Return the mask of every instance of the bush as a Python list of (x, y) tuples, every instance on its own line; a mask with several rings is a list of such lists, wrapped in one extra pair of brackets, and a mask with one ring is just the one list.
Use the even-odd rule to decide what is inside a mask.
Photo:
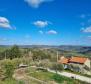
[(57, 63), (53, 63), (52, 67), (50, 68), (56, 71), (62, 71), (64, 69), (62, 64)]
[(8, 63), (4, 65), (5, 73), (6, 77), (8, 78), (12, 78), (13, 73), (14, 71), (14, 67), (12, 63), (10, 62), (8, 62)]
[(2, 64), (1, 67), (3, 69), (5, 77), (10, 78), (12, 77), (14, 69), (14, 65), (12, 61), (10, 60), (3, 60), (0, 64)]

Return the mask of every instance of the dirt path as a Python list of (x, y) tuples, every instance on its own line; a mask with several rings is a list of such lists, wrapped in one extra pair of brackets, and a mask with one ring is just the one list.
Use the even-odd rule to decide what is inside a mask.
[[(15, 79), (19, 81), (24, 81), (25, 84), (31, 84), (31, 80), (36, 81), (38, 82), (38, 84), (47, 84), (46, 82), (40, 80), (29, 76), (26, 74), (26, 71), (27, 69), (26, 68), (20, 68), (20, 69), (15, 70), (13, 77)], [(37, 84), (37, 83), (36, 84)]]

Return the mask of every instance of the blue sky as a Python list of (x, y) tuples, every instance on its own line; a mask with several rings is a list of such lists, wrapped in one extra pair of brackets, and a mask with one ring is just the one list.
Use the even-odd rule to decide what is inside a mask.
[(0, 0), (0, 45), (10, 45), (14, 44), (23, 45), (61, 45), (91, 45), (91, 0)]

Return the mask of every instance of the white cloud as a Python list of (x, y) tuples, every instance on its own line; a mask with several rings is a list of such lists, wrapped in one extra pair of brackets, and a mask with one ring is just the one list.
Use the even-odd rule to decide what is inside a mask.
[(44, 34), (44, 32), (43, 31), (39, 31), (40, 34)]
[(10, 29), (14, 28), (10, 25), (10, 23), (8, 19), (4, 17), (0, 17), (0, 28), (5, 28)]
[(50, 30), (46, 33), (49, 34), (57, 34), (57, 31), (53, 30)]
[(47, 21), (37, 21), (33, 23), (34, 25), (38, 27), (43, 28), (47, 26), (49, 25), (47, 24), (51, 24)]
[(82, 32), (87, 33), (91, 33), (91, 26), (84, 28), (81, 29)]
[(23, 0), (26, 2), (32, 7), (34, 8), (38, 8), (42, 3), (54, 1), (52, 0)]

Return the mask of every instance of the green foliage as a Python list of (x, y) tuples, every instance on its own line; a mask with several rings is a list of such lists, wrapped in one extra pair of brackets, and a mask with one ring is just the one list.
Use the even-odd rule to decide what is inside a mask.
[(5, 65), (5, 73), (6, 77), (11, 78), (13, 74), (14, 70), (14, 68), (13, 64), (9, 63)]
[(54, 74), (52, 77), (52, 79), (58, 83), (65, 84), (87, 84), (89, 83), (81, 82), (81, 81), (70, 78), (65, 77), (57, 74)]
[(17, 58), (21, 57), (21, 53), (18, 46), (14, 45), (11, 49), (10, 51), (11, 51), (10, 55), (10, 59)]
[(14, 65), (11, 63), (13, 62), (7, 61), (4, 66), (5, 74), (7, 78), (12, 78), (12, 77), (14, 70)]
[(57, 70), (60, 71), (64, 70), (63, 65), (58, 63), (57, 66)]
[(18, 84), (26, 84), (22, 81), (19, 81)]
[(52, 76), (52, 80), (53, 79), (58, 82), (60, 83), (61, 82), (64, 80), (64, 77), (59, 76), (61, 75), (56, 74)]
[(0, 81), (0, 84), (26, 84), (22, 81), (17, 81), (11, 78), (7, 79), (3, 81)]
[(52, 79), (50, 79), (53, 75), (54, 74), (43, 70), (37, 69), (39, 70), (34, 70), (33, 68), (32, 71), (30, 67), (30, 70), (29, 75), (40, 80), (47, 81)]
[(13, 65), (15, 70), (16, 67), (17, 69), (20, 63), (21, 63), (21, 59), (16, 58), (12, 60), (9, 59), (3, 60), (0, 61), (0, 65), (2, 69), (3, 68), (4, 70), (5, 65), (9, 63)]
[(19, 65), (22, 61), (22, 59), (20, 58), (16, 58), (12, 60), (11, 61), (15, 69), (19, 67)]
[(58, 63), (53, 63), (52, 67), (50, 68), (56, 71), (57, 73), (57, 71), (61, 71), (64, 70), (63, 65)]
[(32, 51), (33, 54), (32, 59), (35, 60), (41, 60), (50, 58), (49, 54), (47, 54), (41, 50), (36, 50)]
[[(56, 74), (49, 72), (44, 71), (42, 70), (38, 70), (35, 68), (30, 67), (29, 72), (28, 72), (30, 76), (34, 77), (43, 81), (48, 81), (46, 82), (50, 81), (54, 81), (58, 83), (59, 84), (87, 84), (89, 83), (81, 82), (81, 81), (70, 78)], [(49, 83), (48, 82), (48, 84), (49, 84)]]
[(77, 82), (77, 80), (75, 81), (72, 79), (62, 76), (58, 75), (59, 74), (54, 74), (52, 77), (52, 79), (58, 83), (65, 84), (80, 84), (80, 81), (79, 83), (75, 83)]
[(4, 73), (4, 71), (1, 67), (0, 70), (0, 80), (3, 80), (5, 78)]
[(17, 58), (21, 57), (21, 52), (18, 46), (15, 45), (10, 48), (5, 48), (7, 49), (2, 52), (0, 52), (0, 57), (1, 61), (3, 59), (10, 59)]
[(39, 67), (50, 68), (51, 66), (51, 62), (47, 59), (43, 60), (41, 60), (39, 64)]

